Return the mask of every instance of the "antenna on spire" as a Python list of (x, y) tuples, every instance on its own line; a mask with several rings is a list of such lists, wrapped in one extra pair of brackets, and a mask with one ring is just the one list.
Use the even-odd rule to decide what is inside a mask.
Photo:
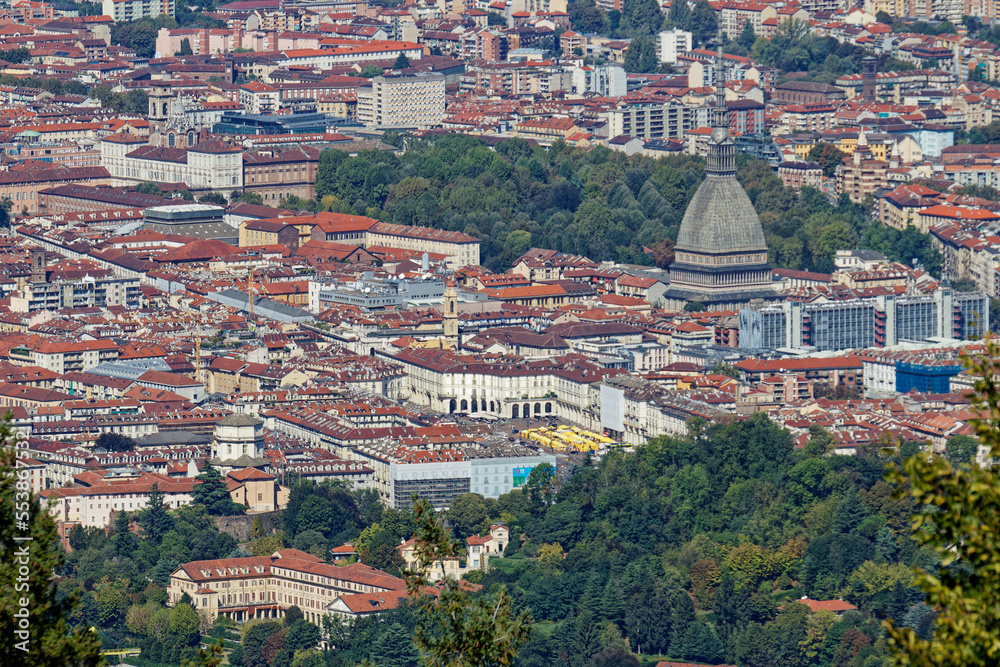
[(728, 128), (728, 114), (726, 113), (725, 96), (725, 91), (726, 73), (723, 52), (723, 42), (724, 40), (721, 19), (717, 24), (717, 47), (716, 70), (716, 97), (715, 120), (715, 127), (724, 127)]

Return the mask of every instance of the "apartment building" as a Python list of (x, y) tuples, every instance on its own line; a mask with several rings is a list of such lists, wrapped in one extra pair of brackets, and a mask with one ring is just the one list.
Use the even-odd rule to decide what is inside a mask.
[(117, 360), (119, 356), (119, 347), (113, 340), (91, 340), (93, 341), (59, 342), (45, 342), (38, 344), (19, 346), (9, 350), (9, 359), (12, 364), (23, 366), (38, 366), (57, 373), (80, 372), (86, 371), (103, 363)]
[(778, 174), (785, 186), (792, 188), (798, 193), (804, 187), (820, 188), (822, 184), (823, 170), (821, 166), (814, 162), (799, 162), (788, 161), (779, 163)]
[(102, 0), (102, 13), (110, 17), (117, 23), (134, 21), (144, 18), (155, 18), (161, 15), (174, 16), (175, 12), (175, 3), (171, 0)]
[(688, 52), (692, 50), (692, 33), (678, 28), (659, 32), (658, 49), (658, 55), (660, 63), (669, 64), (675, 64), (678, 58), (678, 54)]
[(824, 132), (836, 126), (836, 109), (833, 105), (820, 103), (821, 104), (801, 104), (784, 106), (781, 116), (781, 134), (801, 132)]
[(280, 91), (276, 88), (258, 81), (251, 81), (239, 87), (240, 104), (252, 115), (266, 115), (275, 113), (280, 107)]
[(887, 177), (890, 163), (882, 160), (861, 159), (861, 152), (856, 152), (852, 159), (848, 159), (838, 168), (837, 189), (839, 194), (847, 194), (852, 202), (859, 203), (863, 201), (867, 195), (873, 194), (879, 189), (887, 187), (888, 183)]
[(609, 136), (613, 137), (622, 135), (646, 140), (657, 139), (670, 139), (683, 140), (687, 132), (708, 122), (706, 113), (703, 120), (699, 115), (698, 110), (690, 107), (677, 100), (670, 100), (663, 102), (655, 101), (633, 102), (620, 102), (607, 110), (607, 116)]
[(13, 312), (26, 313), (47, 310), (59, 310), (64, 308), (125, 306), (130, 309), (142, 308), (143, 296), (139, 279), (130, 277), (118, 277), (100, 269), (94, 276), (88, 276), (78, 279), (66, 279), (43, 282), (28, 282), (17, 293), (10, 296), (10, 308)]
[(405, 593), (406, 583), (402, 580), (360, 563), (341, 566), (325, 564), (322, 559), (295, 549), (282, 549), (269, 556), (195, 561), (184, 564), (172, 573), (168, 587), (168, 606), (174, 606), (186, 592), (197, 610), (212, 619), (222, 615), (237, 621), (245, 621), (257, 618), (281, 618), (289, 607), (296, 606), (303, 612), (305, 620), (319, 625), (335, 602), (346, 596), (376, 593)]
[(357, 91), (357, 120), (367, 126), (380, 128), (401, 127), (430, 128), (439, 125), (445, 116), (445, 77), (440, 74), (421, 73), (414, 75), (392, 74), (374, 77), (369, 86), (359, 87)]
[(0, 199), (12, 201), (11, 213), (18, 215), (30, 215), (40, 212), (41, 191), (51, 188), (70, 184), (87, 185), (104, 185), (110, 182), (109, 171), (100, 166), (80, 167), (69, 167), (56, 165), (46, 169), (10, 170), (0, 172)]

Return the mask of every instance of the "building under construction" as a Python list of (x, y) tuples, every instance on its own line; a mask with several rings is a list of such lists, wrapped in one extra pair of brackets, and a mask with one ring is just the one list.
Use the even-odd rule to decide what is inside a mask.
[(900, 296), (891, 295), (842, 301), (809, 303), (791, 301), (779, 304), (742, 308), (739, 314), (739, 342), (741, 348), (758, 350), (775, 349), (830, 351), (865, 348), (889, 347), (905, 341), (919, 342), (954, 339), (979, 339), (989, 330), (989, 298), (983, 294), (958, 292), (943, 287), (932, 295)]

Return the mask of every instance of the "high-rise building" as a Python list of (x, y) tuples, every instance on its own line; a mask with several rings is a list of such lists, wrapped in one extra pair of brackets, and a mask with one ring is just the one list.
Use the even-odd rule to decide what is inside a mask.
[(739, 315), (739, 347), (751, 349), (814, 349), (818, 351), (832, 351), (893, 346), (905, 341), (916, 342), (945, 339), (978, 339), (989, 329), (989, 299), (985, 294), (958, 292), (943, 288), (930, 295), (898, 296), (891, 295), (842, 301), (806, 303), (796, 301), (741, 309)]
[(772, 282), (771, 268), (767, 261), (767, 248), (760, 220), (742, 186), (736, 179), (736, 146), (729, 132), (728, 110), (725, 101), (725, 69), (722, 65), (722, 38), (720, 30), (713, 130), (710, 138), (705, 179), (699, 187), (689, 205), (682, 222), (675, 247), (675, 260), (670, 267), (670, 285), (663, 297), (665, 308), (679, 310), (690, 302), (698, 302), (710, 307), (737, 307), (748, 304), (753, 300), (778, 301), (783, 298)]
[(677, 63), (678, 55), (692, 50), (692, 33), (677, 28), (670, 30), (666, 30), (659, 33), (658, 55), (660, 63), (669, 64)]
[(161, 15), (174, 16), (175, 12), (175, 5), (173, 0), (103, 0), (102, 7), (103, 14), (112, 17), (115, 22), (124, 22), (133, 21), (148, 17), (155, 18)]
[(358, 120), (366, 126), (375, 127), (407, 127), (426, 128), (439, 125), (445, 116), (445, 76), (438, 74), (421, 74), (412, 75), (386, 75), (374, 77), (370, 85), (359, 88), (357, 94), (358, 101), (357, 108)]

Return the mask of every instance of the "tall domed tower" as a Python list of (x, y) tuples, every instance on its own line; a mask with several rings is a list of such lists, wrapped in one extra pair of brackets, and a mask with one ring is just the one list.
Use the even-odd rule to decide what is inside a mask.
[(771, 268), (767, 261), (767, 248), (760, 220), (744, 189), (736, 178), (735, 144), (729, 133), (729, 120), (725, 102), (725, 68), (722, 52), (722, 37), (720, 32), (716, 71), (717, 75), (715, 111), (706, 168), (706, 177), (697, 190), (685, 213), (674, 249), (675, 257), (669, 268), (670, 284), (664, 295), (664, 304), (667, 309), (681, 310), (687, 302), (699, 302), (710, 308), (740, 308), (753, 300), (776, 301), (782, 298), (772, 282)]

